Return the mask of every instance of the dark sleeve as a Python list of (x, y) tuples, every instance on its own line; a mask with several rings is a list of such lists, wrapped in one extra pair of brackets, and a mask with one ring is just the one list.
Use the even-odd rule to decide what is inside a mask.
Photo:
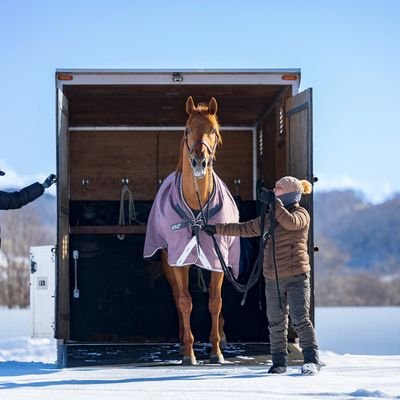
[(41, 183), (35, 183), (24, 188), (19, 191), (8, 193), (9, 192), (0, 191), (0, 209), (4, 210), (13, 209), (17, 209), (33, 201), (39, 197), (44, 193), (44, 189)]

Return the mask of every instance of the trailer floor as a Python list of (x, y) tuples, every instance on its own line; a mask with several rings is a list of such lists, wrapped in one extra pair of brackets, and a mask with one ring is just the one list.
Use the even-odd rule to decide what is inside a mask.
[[(160, 344), (156, 343), (146, 344), (118, 343), (114, 344), (106, 343), (66, 343), (58, 346), (58, 366), (63, 367), (102, 366), (111, 365), (132, 365), (140, 367), (173, 366), (180, 365), (182, 358), (179, 344), (170, 343), (166, 344)], [(253, 366), (266, 366), (271, 364), (271, 356), (269, 343), (231, 343), (222, 351), (226, 362), (222, 365), (230, 366), (234, 365)], [(198, 364), (198, 366), (206, 366), (212, 365), (209, 360), (210, 346), (208, 343), (195, 343), (194, 349)], [(296, 344), (290, 342), (289, 347), (289, 363), (292, 365), (297, 365), (302, 363), (302, 354)]]

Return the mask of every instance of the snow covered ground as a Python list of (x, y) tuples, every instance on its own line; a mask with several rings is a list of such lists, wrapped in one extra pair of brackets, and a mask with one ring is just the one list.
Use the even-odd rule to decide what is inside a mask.
[(300, 375), (300, 367), (290, 367), (284, 376), (271, 376), (266, 374), (267, 367), (219, 366), (184, 367), (92, 367), (59, 370), (54, 363), (56, 356), (54, 340), (48, 339), (31, 339), (29, 314), (24, 310), (0, 310), (0, 400), (20, 400), (121, 399), (200, 399), (231, 399), (351, 399), (374, 398), (400, 399), (400, 308), (322, 308), (316, 310), (316, 323), (321, 349), (321, 359), (327, 364), (316, 377), (305, 377)]

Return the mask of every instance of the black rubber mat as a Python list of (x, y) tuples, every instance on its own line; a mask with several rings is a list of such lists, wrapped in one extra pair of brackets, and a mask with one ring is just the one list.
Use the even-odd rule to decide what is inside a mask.
[[(69, 367), (125, 365), (129, 364), (142, 367), (161, 366), (176, 366), (181, 364), (182, 357), (179, 344), (65, 344), (58, 347), (58, 363), (60, 367)], [(268, 366), (271, 362), (270, 348), (268, 343), (230, 343), (223, 351), (225, 362), (223, 365), (230, 366), (235, 365), (252, 366)], [(198, 364), (197, 366), (214, 365), (210, 363), (210, 344), (206, 343), (195, 343), (194, 349)], [(289, 360), (292, 365), (301, 364), (301, 353), (297, 351), (294, 347), (289, 347)]]

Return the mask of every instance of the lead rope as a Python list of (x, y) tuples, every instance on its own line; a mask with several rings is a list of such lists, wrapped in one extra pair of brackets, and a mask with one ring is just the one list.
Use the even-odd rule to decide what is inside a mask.
[[(260, 257), (258, 257), (253, 267), (247, 283), (245, 284), (240, 284), (235, 278), (230, 268), (228, 268), (225, 262), (222, 254), (218, 244), (213, 234), (212, 237), (215, 249), (221, 264), (221, 266), (226, 277), (234, 287), (237, 290), (244, 293), (241, 303), (242, 307), (244, 305), (246, 300), (248, 291), (258, 282), (259, 278), (262, 268), (263, 264), (263, 260), (259, 261)], [(196, 194), (198, 201), (202, 218), (203, 224), (207, 224), (208, 220), (205, 219), (202, 206), (196, 177), (193, 174)], [(260, 240), (262, 242), (262, 246), (264, 246), (266, 241), (269, 237), (265, 238), (263, 234), (264, 228), (264, 224), (262, 224), (261, 230), (262, 234)], [(208, 198), (207, 207), (207, 215), (209, 210), (210, 197), (211, 193), (211, 179), (210, 181), (209, 194)], [(266, 210), (266, 206), (264, 203), (261, 211), (264, 218), (262, 218), (262, 223), (265, 219)], [(210, 168), (212, 171), (212, 165)]]
[[(199, 204), (200, 210), (203, 226), (207, 224), (209, 217), (209, 207), (211, 194), (212, 182), (212, 175), (211, 173), (211, 178), (209, 183), (209, 187), (207, 205), (207, 219), (205, 219), (201, 202), (197, 180), (193, 173), (195, 190), (196, 194)], [(207, 286), (206, 286), (204, 278), (202, 269), (198, 267), (197, 272), (198, 270), (198, 285), (202, 290), (204, 293), (207, 292)], [(208, 166), (209, 170), (212, 174), (212, 167)]]
[[(211, 235), (215, 249), (221, 264), (221, 266), (226, 277), (234, 287), (237, 290), (244, 293), (241, 303), (242, 307), (244, 305), (246, 300), (248, 291), (258, 282), (263, 266), (263, 253), (264, 247), (268, 239), (272, 236), (273, 243), (273, 247), (275, 247), (274, 226), (272, 223), (274, 217), (273, 213), (270, 214), (271, 222), (269, 230), (264, 235), (264, 227), (267, 208), (266, 204), (263, 201), (260, 214), (261, 220), (260, 233), (260, 244), (259, 253), (255, 263), (252, 269), (248, 280), (246, 284), (240, 284), (235, 278), (231, 270), (227, 267), (217, 242), (213, 234)], [(197, 180), (193, 172), (195, 190), (200, 209), (201, 217), (204, 225), (206, 225), (208, 221), (211, 190), (211, 179), (210, 181), (209, 194), (207, 204), (207, 220), (205, 219), (198, 188)], [(282, 309), (281, 295), (280, 292), (279, 283), (277, 280), (277, 286), (280, 308)], [(273, 252), (276, 276), (278, 277), (276, 262), (275, 248)], [(212, 162), (208, 166), (209, 170), (212, 170)], [(186, 139), (186, 143), (190, 154), (191, 152)]]
[[(241, 305), (243, 306), (246, 300), (248, 291), (258, 282), (263, 266), (263, 257), (258, 256), (254, 264), (247, 282), (246, 284), (240, 284), (235, 278), (231, 270), (227, 267), (217, 242), (213, 234), (212, 237), (217, 254), (226, 277), (234, 287), (238, 291), (244, 293), (242, 298)], [(269, 238), (269, 231), (267, 231), (266, 234), (262, 234), (260, 238), (260, 246), (264, 247), (266, 242)], [(266, 213), (266, 205), (263, 204), (261, 212)], [(261, 228), (261, 232), (263, 232), (263, 228)]]
[[(124, 198), (126, 193), (128, 193), (128, 225), (131, 225), (132, 221), (137, 221), (136, 214), (136, 212), (134, 204), (132, 192), (129, 188), (127, 184), (124, 184), (121, 190), (120, 204), (119, 219), (119, 225), (121, 226), (125, 226), (125, 210), (124, 205), (125, 201)], [(117, 237), (120, 241), (125, 239), (125, 234), (118, 234)]]
[(202, 268), (197, 268), (197, 284), (199, 288), (200, 288), (203, 293), (205, 293), (207, 292), (207, 288), (202, 271)]

